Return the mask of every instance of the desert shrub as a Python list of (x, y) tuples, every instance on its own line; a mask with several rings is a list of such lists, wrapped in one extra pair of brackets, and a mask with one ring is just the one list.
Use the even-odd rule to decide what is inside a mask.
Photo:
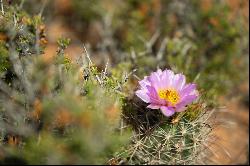
[[(17, 58), (18, 53), (15, 51), (10, 55), (17, 57), (12, 57), (11, 66), (12, 64), (17, 78), (12, 81), (13, 87), (9, 87), (5, 82), (1, 80), (1, 130), (1, 143), (3, 155), (1, 158), (1, 162), (7, 165), (10, 161), (15, 162), (14, 158), (18, 158), (23, 162), (29, 164), (62, 164), (71, 163), (78, 164), (83, 163), (87, 164), (90, 163), (94, 164), (103, 163), (122, 145), (128, 143), (128, 137), (125, 131), (121, 137), (119, 130), (119, 126), (121, 110), (121, 94), (112, 89), (117, 84), (104, 73), (99, 73), (95, 66), (89, 66), (86, 60), (85, 67), (76, 66), (67, 61), (64, 56), (60, 55), (49, 63), (40, 56), (25, 57), (21, 59)], [(17, 69), (23, 70), (21, 75)]]

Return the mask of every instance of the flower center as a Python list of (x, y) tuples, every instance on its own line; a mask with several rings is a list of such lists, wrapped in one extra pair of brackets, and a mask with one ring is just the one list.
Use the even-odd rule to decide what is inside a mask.
[(179, 101), (180, 97), (177, 91), (176, 91), (172, 89), (167, 89), (163, 90), (159, 90), (158, 93), (158, 94), (160, 98), (165, 100), (169, 102), (173, 105), (174, 105)]

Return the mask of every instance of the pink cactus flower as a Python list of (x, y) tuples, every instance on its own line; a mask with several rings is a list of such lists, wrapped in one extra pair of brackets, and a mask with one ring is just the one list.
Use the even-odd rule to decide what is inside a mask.
[(198, 98), (198, 92), (196, 89), (196, 84), (190, 83), (186, 85), (186, 77), (182, 74), (174, 74), (174, 72), (170, 70), (164, 70), (158, 69), (157, 72), (153, 72), (150, 76), (145, 76), (143, 80), (139, 81), (140, 89), (135, 93), (140, 99), (149, 104), (146, 108), (156, 109), (160, 109), (163, 114), (168, 117), (173, 115), (176, 112), (180, 112), (185, 111), (187, 105), (191, 103)]

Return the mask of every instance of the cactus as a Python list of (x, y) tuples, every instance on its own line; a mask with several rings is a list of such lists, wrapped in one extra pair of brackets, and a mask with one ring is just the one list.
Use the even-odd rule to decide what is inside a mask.
[(117, 152), (110, 162), (124, 164), (177, 164), (205, 164), (208, 160), (207, 158), (210, 151), (207, 144), (213, 143), (212, 124), (209, 119), (215, 110), (213, 110), (204, 102), (205, 96), (201, 96), (198, 102), (189, 106), (185, 112), (181, 112), (171, 117), (167, 118), (160, 113), (160, 111), (148, 109), (145, 104), (136, 97), (133, 97), (124, 102), (123, 109), (124, 125), (122, 129), (132, 125), (133, 133), (131, 140), (133, 142), (128, 146), (124, 146), (120, 152)]

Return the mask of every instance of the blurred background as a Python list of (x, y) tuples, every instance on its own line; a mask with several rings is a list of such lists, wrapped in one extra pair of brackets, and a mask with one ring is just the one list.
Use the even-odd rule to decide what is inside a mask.
[[(72, 58), (77, 58), (82, 52), (82, 43), (91, 45), (91, 54), (95, 63), (99, 66), (104, 66), (108, 58), (112, 66), (122, 60), (124, 52), (130, 52), (131, 48), (137, 51), (143, 51), (145, 46), (145, 42), (152, 40), (153, 35), (157, 37), (156, 41), (153, 44), (153, 51), (159, 48), (165, 36), (172, 38), (176, 37), (179, 38), (186, 37), (198, 44), (199, 54), (203, 54), (206, 56), (214, 56), (214, 58), (204, 60), (213, 61), (210, 66), (216, 70), (221, 65), (221, 61), (226, 61), (226, 59), (233, 59), (235, 65), (223, 66), (228, 73), (232, 72), (229, 70), (236, 68), (236, 72), (229, 76), (236, 78), (241, 74), (245, 75), (243, 80), (233, 86), (233, 89), (226, 90), (229, 93), (223, 92), (218, 99), (221, 105), (226, 107), (217, 116), (231, 122), (232, 126), (221, 126), (214, 131), (223, 139), (218, 140), (222, 147), (214, 147), (217, 154), (214, 160), (221, 164), (243, 164), (248, 162), (249, 132), (249, 79), (248, 75), (249, 65), (248, 61), (249, 57), (248, 37), (249, 33), (249, 0), (158, 0), (63, 0), (41, 1), (35, 0), (33, 1), (25, 1), (24, 6), (28, 12), (35, 14), (41, 10), (44, 5), (43, 13), (46, 29), (48, 43), (45, 52), (45, 56), (49, 58), (54, 55), (57, 48), (56, 42), (59, 37), (67, 37), (71, 39), (71, 43), (66, 50), (66, 54)], [(232, 42), (238, 35), (242, 35), (240, 41), (242, 48), (231, 48), (235, 47)], [(225, 154), (224, 150), (228, 151), (231, 157)]]
[[(124, 62), (133, 62), (133, 53), (146, 57), (135, 62), (139, 77), (157, 67), (169, 67), (173, 68), (177, 71), (182, 71), (187, 62), (194, 66), (194, 70), (184, 71), (194, 78), (194, 71), (203, 71), (203, 79), (200, 83), (204, 89), (209, 89), (213, 88), (216, 93), (216, 100), (219, 104), (220, 111), (215, 117), (231, 123), (228, 125), (222, 125), (214, 130), (215, 134), (219, 136), (218, 146), (214, 147), (215, 156), (213, 160), (220, 164), (244, 164), (249, 163), (248, 159), (249, 137), (249, 64), (249, 0), (243, 0), (127, 0), (25, 0), (19, 1), (9, 0), (10, 3), (16, 3), (20, 5), (29, 13), (34, 15), (41, 13), (45, 22), (46, 46), (44, 52), (44, 56), (47, 60), (56, 55), (58, 38), (63, 37), (70, 38), (71, 41), (69, 47), (65, 51), (66, 56), (73, 60), (78, 58), (83, 52), (83, 43), (86, 44), (94, 62), (100, 68), (104, 68), (107, 61), (109, 61), (109, 66), (115, 66)], [(179, 52), (171, 51), (171, 47), (178, 48), (181, 52), (186, 50), (191, 52), (182, 55), (195, 56), (190, 62), (184, 60), (185, 58), (179, 59)]]

